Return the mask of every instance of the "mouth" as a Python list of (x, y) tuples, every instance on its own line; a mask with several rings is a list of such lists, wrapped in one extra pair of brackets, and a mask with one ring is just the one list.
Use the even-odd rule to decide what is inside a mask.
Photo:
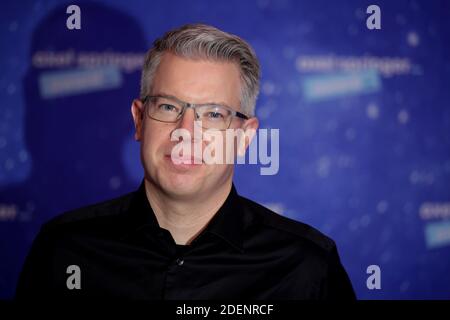
[(202, 165), (203, 164), (203, 160), (201, 158), (197, 158), (193, 156), (189, 157), (177, 157), (172, 159), (171, 155), (165, 155), (165, 160), (169, 162), (173, 165), (177, 167), (189, 168), (198, 167)]

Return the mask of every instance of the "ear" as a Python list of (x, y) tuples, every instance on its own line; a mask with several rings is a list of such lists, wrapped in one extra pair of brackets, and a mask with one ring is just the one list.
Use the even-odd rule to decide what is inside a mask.
[(132, 114), (135, 127), (135, 140), (139, 142), (142, 138), (143, 130), (142, 131), (144, 116), (144, 106), (141, 100), (137, 99), (134, 99), (131, 106), (131, 112)]
[(251, 117), (245, 121), (242, 127), (245, 133), (242, 140), (241, 138), (239, 142), (237, 154), (242, 157), (246, 154), (245, 153), (252, 141), (255, 136), (259, 126), (259, 122), (258, 118), (254, 117)]

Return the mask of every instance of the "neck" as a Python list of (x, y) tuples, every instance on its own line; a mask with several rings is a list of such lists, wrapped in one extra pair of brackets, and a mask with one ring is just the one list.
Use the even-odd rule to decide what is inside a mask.
[(175, 198), (166, 193), (145, 178), (146, 193), (147, 198), (154, 212), (160, 227), (168, 230), (177, 244), (185, 245), (191, 243), (204, 229), (223, 204), (228, 196), (231, 189), (232, 181), (231, 179), (217, 189), (212, 190), (210, 193), (206, 193), (192, 199), (185, 199)]

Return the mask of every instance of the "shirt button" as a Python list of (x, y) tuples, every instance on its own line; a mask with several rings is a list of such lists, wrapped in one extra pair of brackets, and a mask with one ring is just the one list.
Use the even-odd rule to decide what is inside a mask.
[(184, 264), (184, 260), (182, 258), (178, 258), (176, 259), (176, 263), (178, 266), (182, 266)]

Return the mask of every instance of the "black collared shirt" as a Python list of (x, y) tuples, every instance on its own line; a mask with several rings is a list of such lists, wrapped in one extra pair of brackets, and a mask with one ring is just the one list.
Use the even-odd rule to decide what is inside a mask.
[(233, 185), (230, 193), (225, 202), (204, 230), (187, 246), (177, 246), (168, 230), (160, 228), (146, 196), (144, 182), (138, 190), (116, 199), (75, 210), (61, 215), (44, 225), (34, 242), (21, 274), (15, 298), (40, 299), (50, 297), (152, 299), (355, 299), (352, 286), (339, 258), (335, 243), (330, 239), (308, 225), (283, 217), (256, 203), (238, 195)]

